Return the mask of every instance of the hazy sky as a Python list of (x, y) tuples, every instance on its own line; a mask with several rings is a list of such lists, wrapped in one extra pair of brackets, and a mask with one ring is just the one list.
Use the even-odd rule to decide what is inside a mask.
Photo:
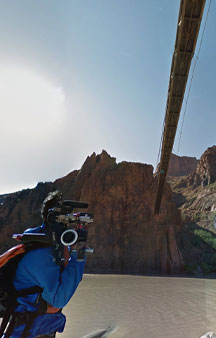
[[(0, 142), (1, 157), (0, 174), (0, 194), (35, 186), (38, 182), (52, 181), (65, 175), (75, 169), (79, 169), (87, 156), (94, 152), (99, 153), (104, 149), (119, 162), (124, 160), (147, 163), (155, 166), (157, 162), (166, 102), (172, 56), (174, 47), (180, 1), (173, 0), (6, 0), (0, 0), (0, 103), (1, 119)], [(179, 155), (200, 157), (207, 148), (215, 144), (216, 116), (215, 112), (216, 102), (215, 82), (216, 76), (216, 46), (215, 42), (216, 24), (216, 2), (212, 1), (202, 45), (195, 72), (186, 112), (180, 147)], [(173, 152), (177, 152), (183, 112), (182, 112)], [(206, 17), (209, 1), (207, 0), (198, 42), (198, 47)]]

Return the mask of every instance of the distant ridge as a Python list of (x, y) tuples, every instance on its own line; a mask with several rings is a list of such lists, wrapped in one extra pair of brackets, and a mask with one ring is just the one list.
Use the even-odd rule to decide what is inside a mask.
[(198, 167), (199, 160), (196, 159), (196, 157), (180, 156), (174, 155), (176, 154), (171, 154), (168, 171), (168, 176), (185, 176), (190, 174), (196, 171), (197, 165)]

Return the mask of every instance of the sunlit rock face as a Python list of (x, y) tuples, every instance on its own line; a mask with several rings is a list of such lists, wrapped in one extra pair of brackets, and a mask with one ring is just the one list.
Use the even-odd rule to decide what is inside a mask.
[(195, 188), (199, 186), (205, 187), (215, 182), (216, 180), (216, 146), (211, 146), (213, 147), (210, 147), (205, 151), (201, 157), (197, 166), (196, 171), (186, 177), (182, 178), (176, 186), (178, 188), (184, 187), (182, 188), (184, 188), (192, 186)]
[(153, 177), (153, 166), (139, 163), (124, 162), (118, 163), (104, 151), (99, 155), (93, 154), (87, 158), (81, 169), (72, 172), (68, 175), (51, 183), (40, 184), (34, 189), (24, 191), (6, 196), (1, 196), (1, 239), (8, 243), (9, 238), (13, 232), (19, 232), (28, 227), (38, 225), (40, 219), (39, 208), (48, 191), (58, 189), (63, 192), (63, 198), (89, 202), (88, 211), (94, 213), (94, 223), (89, 225), (89, 244), (95, 251), (93, 255), (89, 256), (86, 268), (86, 272), (103, 273), (172, 273), (182, 271), (183, 259), (176, 242), (176, 235), (181, 229), (181, 222), (180, 215), (172, 199), (172, 193), (168, 185), (166, 185), (162, 202), (160, 216), (154, 216), (154, 206), (157, 190), (157, 177)]
[(196, 171), (197, 175), (199, 176), (203, 186), (208, 185), (215, 182), (216, 180), (216, 146), (211, 146), (213, 147), (209, 147), (203, 154), (200, 159), (200, 161)]
[[(188, 231), (188, 225), (191, 224), (191, 229), (195, 230), (194, 225), (207, 229), (211, 232), (216, 233), (216, 145), (208, 148), (201, 156), (199, 163), (195, 172), (187, 176), (181, 177), (169, 177), (169, 181), (174, 194), (173, 195), (177, 205), (181, 210), (184, 221), (186, 232)], [(193, 242), (188, 243), (189, 251), (192, 252)], [(200, 253), (195, 257), (196, 263), (199, 259)], [(184, 235), (184, 239), (188, 242), (188, 235)], [(207, 263), (211, 262), (210, 258)], [(212, 265), (214, 264), (212, 259)], [(210, 250), (211, 246), (209, 246)]]
[(190, 174), (196, 171), (197, 166), (199, 162), (195, 157), (182, 156), (178, 156), (174, 154), (171, 154), (168, 171), (168, 176), (185, 176)]

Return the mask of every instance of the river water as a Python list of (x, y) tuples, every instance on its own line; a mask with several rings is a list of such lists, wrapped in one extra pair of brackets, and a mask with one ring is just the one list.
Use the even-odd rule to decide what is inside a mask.
[(170, 277), (131, 276), (121, 275), (84, 275), (83, 279), (78, 288), (74, 296), (64, 310), (67, 317), (66, 329), (62, 334), (57, 336), (57, 338), (80, 338), (88, 335), (92, 332), (109, 327), (115, 328), (114, 332), (110, 334), (110, 338), (184, 338), (198, 338), (207, 332), (212, 331), (216, 333), (216, 279), (192, 278)]

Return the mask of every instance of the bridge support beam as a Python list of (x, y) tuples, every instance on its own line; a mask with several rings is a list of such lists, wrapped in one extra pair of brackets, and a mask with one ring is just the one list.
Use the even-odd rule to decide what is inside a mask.
[(159, 166), (158, 181), (158, 189), (155, 204), (155, 214), (159, 214), (164, 185), (168, 169), (170, 156), (172, 151), (183, 100), (191, 63), (194, 53), (205, 4), (205, 0), (181, 0), (178, 21), (175, 46), (172, 60), (167, 100), (163, 134), (161, 154)]

